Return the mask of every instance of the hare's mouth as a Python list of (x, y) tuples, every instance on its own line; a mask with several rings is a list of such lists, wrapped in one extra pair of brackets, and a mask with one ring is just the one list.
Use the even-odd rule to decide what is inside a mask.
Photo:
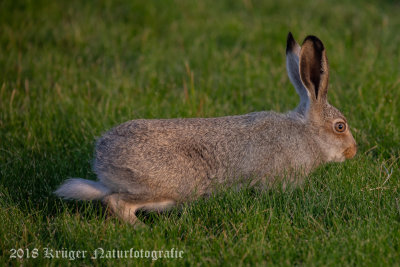
[(335, 158), (335, 162), (344, 162), (346, 159), (347, 158), (343, 155), (340, 156)]

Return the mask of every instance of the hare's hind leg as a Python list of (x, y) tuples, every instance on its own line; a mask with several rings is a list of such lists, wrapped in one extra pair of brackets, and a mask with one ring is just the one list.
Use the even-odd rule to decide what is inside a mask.
[(106, 196), (103, 200), (104, 203), (118, 216), (123, 220), (131, 224), (144, 224), (139, 221), (135, 214), (137, 210), (142, 209), (152, 211), (162, 211), (170, 208), (175, 205), (175, 201), (170, 199), (161, 199), (147, 200), (145, 201), (141, 200), (137, 200), (132, 196), (128, 194), (122, 193), (117, 193)]
[(131, 224), (134, 224), (139, 223), (135, 213), (139, 207), (137, 203), (126, 201), (124, 195), (126, 194), (120, 194), (117, 193), (106, 196), (103, 200), (104, 204), (105, 204), (110, 208), (112, 212), (122, 219), (122, 220)]

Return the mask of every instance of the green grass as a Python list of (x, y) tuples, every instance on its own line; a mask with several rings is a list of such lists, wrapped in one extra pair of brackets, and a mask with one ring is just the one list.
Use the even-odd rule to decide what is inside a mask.
[[(0, 265), (75, 265), (102, 264), (175, 265), (265, 265), (400, 265), (400, 107), (400, 33), (400, 5), (395, 1), (257, 1), (172, 1), (17, 1), (5, 0), (0, 3)], [(166, 214), (140, 214), (152, 230), (136, 230), (107, 214), (99, 203), (63, 202), (51, 193), (68, 176), (95, 179), (91, 166), (95, 138), (113, 126), (131, 119), (142, 118), (207, 117), (246, 113), (261, 110), (288, 111), (296, 106), (298, 98), (286, 75), (285, 62), (285, 41), (288, 30), (292, 32), (299, 43), (308, 34), (316, 34), (325, 44), (331, 68), (329, 100), (347, 116), (359, 148), (357, 157), (342, 164), (330, 164), (323, 166), (310, 175), (303, 188), (284, 192), (277, 190), (259, 192), (248, 189), (237, 192), (229, 190), (206, 200), (202, 199)], [(63, 249), (92, 251), (100, 246), (105, 249), (184, 250), (183, 259), (147, 259), (77, 260), (36, 258), (10, 259), (10, 249)]]

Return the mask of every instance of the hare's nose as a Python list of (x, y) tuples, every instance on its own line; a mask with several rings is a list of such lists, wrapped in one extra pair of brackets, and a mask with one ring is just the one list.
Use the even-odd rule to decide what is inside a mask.
[(343, 153), (346, 158), (346, 159), (350, 159), (354, 157), (355, 156), (357, 152), (357, 147), (355, 143), (354, 145), (353, 145), (345, 150), (344, 153)]

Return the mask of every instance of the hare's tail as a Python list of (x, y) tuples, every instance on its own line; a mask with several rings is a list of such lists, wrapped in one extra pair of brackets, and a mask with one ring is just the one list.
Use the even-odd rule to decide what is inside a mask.
[(111, 194), (111, 190), (104, 185), (100, 182), (78, 178), (72, 178), (65, 181), (54, 193), (58, 196), (66, 199), (89, 200), (99, 200), (110, 194)]

